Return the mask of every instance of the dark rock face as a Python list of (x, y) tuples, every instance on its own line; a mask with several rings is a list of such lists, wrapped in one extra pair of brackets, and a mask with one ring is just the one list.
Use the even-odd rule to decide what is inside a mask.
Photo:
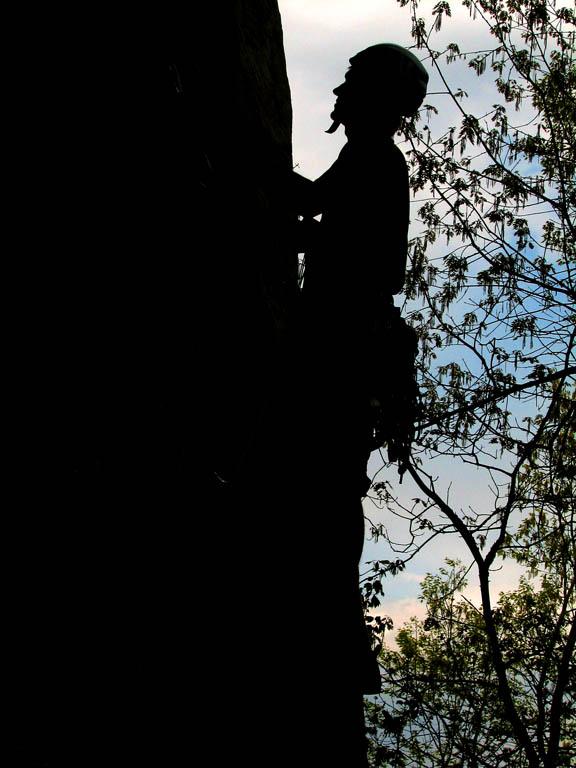
[[(201, 182), (197, 268), (203, 273), (199, 284), (215, 287), (205, 296), (198, 322), (203, 332), (198, 340), (212, 374), (204, 397), (214, 400), (207, 437), (213, 470), (228, 480), (239, 468), (239, 455), (251, 438), (269, 380), (271, 355), (279, 333), (285, 328), (296, 289), (296, 256), (289, 244), (291, 220), (283, 199), (283, 180), (291, 171), (291, 114), (290, 97), (283, 52), (280, 18), (276, 2), (261, 0), (255, 3), (237, 2), (230, 5), (231, 11), (224, 19), (216, 10), (207, 12), (206, 29), (218, 31), (203, 38), (188, 71), (183, 62), (183, 83), (189, 77), (199, 107), (195, 124), (200, 152)], [(204, 455), (208, 444), (202, 442)]]
[(283, 493), (259, 476), (273, 465), (275, 425), (260, 429), (277, 384), (279, 356), (296, 292), (296, 256), (290, 244), (291, 217), (283, 198), (283, 178), (291, 170), (291, 108), (276, 0), (238, 0), (220, 4), (171, 3), (161, 12), (98, 14), (80, 9), (73, 16), (39, 11), (16, 26), (21, 65), (18, 83), (15, 191), (17, 229), (11, 311), (17, 383), (13, 477), (16, 482), (10, 514), (9, 663), (14, 765), (63, 766), (174, 766), (198, 759), (225, 766), (244, 756), (253, 765), (332, 765), (338, 728), (349, 720), (345, 701), (338, 716), (317, 713), (329, 676), (313, 672), (321, 640), (311, 627), (312, 602), (300, 605), (309, 574), (299, 570), (297, 544), (316, 503)]

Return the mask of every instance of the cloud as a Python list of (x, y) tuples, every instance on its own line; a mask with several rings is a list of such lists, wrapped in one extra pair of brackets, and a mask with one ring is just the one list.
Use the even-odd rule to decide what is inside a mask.
[(407, 583), (415, 584), (420, 585), (425, 577), (421, 574), (403, 571), (399, 576), (400, 581)]
[[(518, 587), (521, 576), (526, 574), (526, 569), (519, 564), (512, 560), (505, 560), (492, 570), (490, 579), (492, 602), (496, 604), (502, 592), (508, 592), (514, 590)], [(463, 592), (463, 596), (465, 597), (476, 606), (480, 608), (481, 602), (480, 588), (475, 570), (473, 570), (469, 577), (469, 584)]]
[[(385, 639), (387, 646), (394, 650), (399, 650), (396, 641), (397, 634), (404, 624), (414, 617), (420, 620), (425, 620), (427, 613), (426, 605), (416, 596), (391, 598), (385, 596), (380, 607), (369, 611), (371, 615), (392, 618), (394, 629), (386, 633)], [(526, 572), (519, 564), (508, 560), (503, 563), (499, 569), (492, 572), (491, 585), (492, 603), (496, 605), (501, 592), (507, 592), (517, 588), (521, 575)], [(469, 576), (469, 584), (462, 592), (462, 598), (466, 599), (480, 610), (481, 606), (481, 599), (480, 590), (475, 570), (473, 569)], [(420, 584), (423, 579), (421, 575), (404, 573), (394, 578), (409, 585)], [(400, 583), (400, 592), (403, 587)]]
[(401, 598), (396, 600), (383, 600), (381, 608), (369, 611), (372, 616), (389, 617), (393, 620), (394, 629), (386, 633), (385, 638), (386, 645), (394, 650), (398, 650), (396, 639), (397, 633), (407, 621), (414, 617), (423, 620), (426, 616), (426, 606), (416, 598)]
[(401, 9), (395, 0), (340, 0), (280, 0), (279, 5), (283, 21), (289, 23), (298, 23), (312, 29), (323, 30), (324, 34), (336, 31), (351, 37), (368, 29), (374, 30), (375, 26), (380, 32), (385, 30), (392, 33), (400, 28), (409, 30), (409, 13)]

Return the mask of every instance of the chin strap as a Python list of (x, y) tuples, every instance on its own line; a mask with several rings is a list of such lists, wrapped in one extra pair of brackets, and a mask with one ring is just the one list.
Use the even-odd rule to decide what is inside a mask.
[(332, 125), (330, 127), (326, 132), (326, 133), (331, 134), (335, 133), (339, 127), (341, 123), (338, 121), (333, 121)]

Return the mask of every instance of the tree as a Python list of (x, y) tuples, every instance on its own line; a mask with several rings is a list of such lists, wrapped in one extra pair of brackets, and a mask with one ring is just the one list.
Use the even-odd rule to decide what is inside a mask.
[[(576, 86), (574, 11), (549, 0), (462, 0), (478, 29), (479, 48), (464, 52), (455, 41), (434, 47), (453, 13), (448, 2), (437, 2), (429, 20), (419, 17), (418, 0), (398, 0), (412, 12), (414, 41), (442, 91), (430, 94), (419, 116), (403, 125), (403, 148), (411, 168), (411, 184), (416, 200), (404, 310), (420, 337), (419, 382), (422, 398), (419, 432), (407, 470), (418, 492), (410, 507), (401, 501), (388, 481), (376, 478), (370, 495), (373, 502), (408, 520), (408, 543), (401, 546), (402, 562), (379, 562), (365, 578), (373, 599), (388, 568), (400, 568), (435, 537), (456, 533), (465, 543), (477, 570), (481, 595), (481, 629), (498, 689), (498, 698), (520, 756), (528, 766), (554, 765), (564, 688), (553, 689), (555, 724), (545, 742), (539, 743), (523, 707), (527, 693), (518, 688), (506, 654), (506, 634), (499, 625), (489, 575), (501, 555), (512, 554), (533, 570), (541, 560), (543, 542), (561, 541), (556, 489), (570, 479), (570, 463), (562, 456), (574, 433), (574, 399), (567, 393), (576, 373), (574, 354), (576, 281), (575, 211), (576, 207), (574, 94)], [(464, 511), (450, 501), (462, 465), (492, 491), (492, 502), (479, 499)], [(467, 64), (479, 78), (486, 96), (486, 109), (474, 115), (467, 107), (467, 93), (449, 83)], [(566, 613), (572, 623), (564, 647), (563, 665), (569, 664), (576, 628), (573, 613)], [(450, 480), (436, 474), (435, 461), (451, 458)], [(398, 551), (384, 525), (372, 529)], [(547, 539), (546, 528), (552, 518), (542, 510), (554, 509), (554, 535)], [(513, 600), (513, 615), (522, 616), (519, 594)], [(545, 595), (552, 578), (550, 570), (540, 593)]]
[[(371, 762), (375, 766), (447, 768), (480, 766), (524, 768), (529, 764), (524, 750), (518, 743), (499, 694), (498, 682), (482, 612), (458, 594), (466, 585), (466, 567), (447, 559), (449, 569), (441, 568), (440, 575), (428, 575), (422, 585), (422, 598), (426, 603), (428, 615), (424, 620), (412, 619), (398, 632), (398, 651), (385, 647), (381, 653), (383, 687), (381, 697), (367, 703)], [(554, 713), (551, 701), (558, 686), (563, 654), (570, 630), (570, 612), (576, 608), (573, 587), (567, 610), (562, 590), (556, 590), (553, 577), (539, 585), (529, 578), (523, 578), (518, 589), (500, 596), (495, 614), (511, 687), (531, 739), (543, 756), (542, 763), (562, 768), (570, 766), (576, 742), (576, 669), (573, 658), (565, 671), (564, 700), (561, 713)]]
[[(556, 417), (560, 426), (556, 435), (551, 431), (518, 479), (519, 497), (525, 514), (516, 531), (508, 535), (500, 554), (502, 558), (512, 557), (526, 569), (517, 589), (501, 594), (490, 618), (497, 637), (497, 655), (483, 610), (457, 594), (465, 589), (468, 568), (450, 559), (437, 575), (429, 574), (422, 583), (421, 596), (428, 610), (425, 620), (412, 619), (397, 633), (398, 651), (385, 647), (381, 652), (383, 691), (379, 701), (368, 702), (373, 765), (410, 766), (514, 766), (520, 768), (533, 764), (561, 768), (571, 766), (576, 742), (576, 551), (576, 392), (560, 400)], [(520, 740), (502, 695), (499, 666), (503, 668), (514, 709), (536, 754), (536, 763)]]

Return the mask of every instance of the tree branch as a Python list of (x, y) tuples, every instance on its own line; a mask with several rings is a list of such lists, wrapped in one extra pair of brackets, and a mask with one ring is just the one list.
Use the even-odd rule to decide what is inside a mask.
[(562, 701), (569, 678), (569, 669), (573, 656), (576, 644), (576, 613), (572, 620), (571, 627), (558, 669), (557, 681), (552, 699), (550, 711), (550, 729), (549, 746), (546, 763), (549, 768), (554, 768), (557, 764), (560, 737), (560, 733), (562, 714)]
[(537, 380), (533, 380), (519, 384), (486, 397), (462, 407), (447, 412), (441, 416), (433, 420), (423, 423), (416, 422), (419, 428), (424, 429), (442, 422), (454, 416), (460, 415), (484, 406), (513, 394), (516, 394), (536, 386), (570, 376), (576, 375), (576, 366), (570, 366), (561, 371), (550, 374)]
[(483, 564), (479, 569), (479, 577), (484, 619), (491, 650), (500, 693), (507, 717), (512, 726), (518, 742), (524, 749), (530, 768), (539, 768), (539, 760), (525, 725), (518, 712), (509, 685), (505, 665), (499, 640), (494, 621), (494, 615), (491, 604), (489, 576), (489, 568)]

